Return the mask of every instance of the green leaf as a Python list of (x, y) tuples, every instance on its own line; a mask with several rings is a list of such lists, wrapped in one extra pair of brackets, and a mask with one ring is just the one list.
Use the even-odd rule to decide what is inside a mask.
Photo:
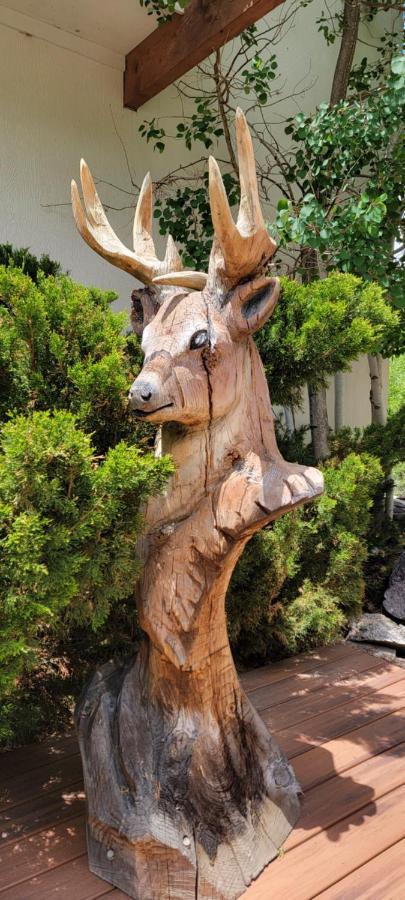
[(399, 57), (394, 57), (391, 61), (391, 70), (395, 75), (405, 76), (405, 56), (401, 56)]

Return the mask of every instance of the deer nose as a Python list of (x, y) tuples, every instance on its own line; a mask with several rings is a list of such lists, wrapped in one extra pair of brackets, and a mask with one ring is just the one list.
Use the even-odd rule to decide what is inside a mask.
[(135, 381), (132, 386), (129, 392), (129, 399), (130, 405), (134, 408), (142, 407), (142, 405), (150, 401), (153, 396), (153, 387), (150, 383), (143, 381)]

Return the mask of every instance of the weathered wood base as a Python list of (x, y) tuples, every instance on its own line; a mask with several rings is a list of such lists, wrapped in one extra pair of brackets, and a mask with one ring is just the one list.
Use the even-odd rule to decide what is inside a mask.
[[(88, 845), (90, 870), (138, 900), (233, 900), (244, 892), (247, 886), (276, 855), (299, 814), (298, 788), (292, 769), (239, 686), (227, 647), (220, 653), (213, 672), (212, 658), (203, 673), (187, 673), (169, 672), (167, 662), (146, 642), (134, 664), (121, 669), (109, 664), (95, 674), (77, 706), (76, 720), (83, 762), (88, 808)], [(209, 675), (209, 697), (202, 687)]]

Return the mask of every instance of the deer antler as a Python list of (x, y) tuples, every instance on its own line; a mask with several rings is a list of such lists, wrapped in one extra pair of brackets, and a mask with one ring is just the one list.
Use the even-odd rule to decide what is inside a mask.
[[(217, 289), (228, 290), (247, 276), (256, 276), (262, 273), (276, 250), (276, 245), (267, 232), (261, 208), (258, 190), (256, 170), (252, 140), (244, 113), (238, 108), (236, 114), (236, 130), (241, 192), (239, 211), (236, 225), (232, 216), (222, 178), (217, 162), (212, 155), (209, 160), (209, 191), (211, 211), (215, 235), (209, 262), (208, 287)], [(176, 272), (155, 277), (155, 283), (180, 285), (191, 288), (195, 273), (191, 271)]]
[[(81, 183), (85, 210), (83, 210), (76, 181), (72, 181), (71, 190), (73, 213), (78, 230), (88, 245), (106, 260), (136, 277), (145, 285), (151, 284), (155, 278), (170, 272), (177, 273), (182, 269), (181, 260), (172, 238), (168, 237), (164, 260), (158, 260), (152, 236), (152, 215), (153, 205), (151, 176), (147, 174), (142, 185), (135, 213), (133, 230), (134, 252), (127, 248), (119, 239), (110, 225), (96, 190), (93, 178), (86, 163), (82, 158), (80, 166)], [(206, 284), (207, 276), (203, 273), (194, 272), (189, 286), (200, 289)]]

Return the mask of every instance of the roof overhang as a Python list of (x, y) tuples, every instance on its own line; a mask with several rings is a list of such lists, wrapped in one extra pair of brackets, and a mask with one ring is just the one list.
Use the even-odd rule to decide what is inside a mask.
[(206, 58), (212, 53), (283, 2), (283, 0), (191, 0), (183, 15), (176, 15), (158, 28), (126, 55), (126, 62), (124, 78), (124, 106), (136, 110)]

